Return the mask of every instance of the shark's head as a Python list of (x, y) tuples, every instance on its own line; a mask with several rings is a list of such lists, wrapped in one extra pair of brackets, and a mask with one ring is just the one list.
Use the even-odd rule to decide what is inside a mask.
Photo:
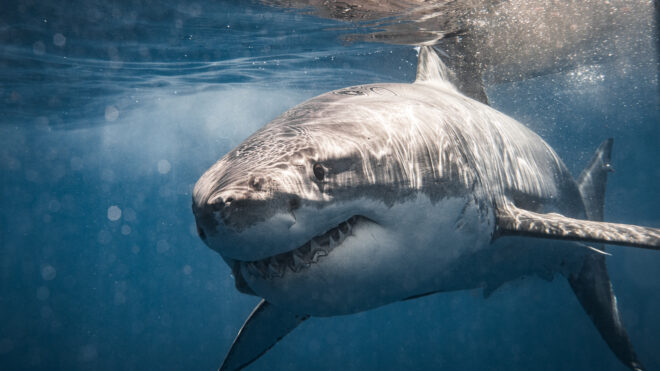
[[(227, 259), (245, 261), (255, 261), (276, 256), (304, 246), (314, 238), (332, 229), (340, 232), (349, 221), (354, 224), (356, 220), (375, 217), (369, 211), (356, 205), (357, 193), (367, 185), (363, 172), (363, 158), (355, 125), (337, 123), (331, 128), (325, 123), (304, 122), (284, 117), (269, 124), (254, 134), (212, 166), (198, 181), (193, 191), (193, 211), (196, 217), (199, 235), (206, 244)], [(352, 145), (344, 140), (347, 135), (337, 136), (334, 132), (339, 127), (354, 134)]]
[[(347, 109), (339, 116), (310, 104), (304, 104), (292, 110), (264, 127), (218, 161), (197, 182), (193, 194), (193, 208), (200, 237), (211, 248), (220, 253), (233, 270), (238, 290), (263, 296), (273, 302), (300, 301), (295, 293), (305, 289), (310, 304), (316, 294), (318, 301), (336, 302), (327, 295), (343, 295), (343, 290), (359, 280), (386, 282), (379, 272), (389, 270), (388, 274), (397, 271), (387, 264), (400, 264), (405, 271), (407, 259), (413, 259), (414, 244), (428, 246), (428, 241), (416, 241), (437, 234), (423, 232), (424, 227), (437, 231), (439, 227), (432, 215), (419, 211), (431, 202), (429, 197), (418, 198), (422, 176), (409, 166), (412, 162), (400, 155), (413, 153), (404, 140), (397, 139), (391, 116), (386, 130), (382, 122), (373, 119), (373, 113)], [(443, 198), (459, 193), (450, 183), (426, 181), (426, 189)], [(446, 214), (450, 217), (462, 211), (465, 199), (459, 199)], [(344, 309), (347, 313), (356, 309), (352, 307)], [(364, 293), (356, 293), (356, 297), (362, 297)], [(368, 121), (362, 114), (371, 116)], [(301, 308), (310, 313), (313, 309)]]

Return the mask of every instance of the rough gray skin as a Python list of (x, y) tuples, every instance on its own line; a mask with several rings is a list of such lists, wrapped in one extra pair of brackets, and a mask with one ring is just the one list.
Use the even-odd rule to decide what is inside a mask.
[[(642, 369), (620, 320), (600, 249), (571, 241), (582, 240), (659, 248), (658, 229), (581, 220), (597, 215), (606, 177), (604, 155), (595, 159), (578, 185), (556, 154), (541, 138), (508, 116), (461, 94), (449, 81), (450, 73), (430, 47), (421, 47), (417, 81), (413, 84), (384, 84), (357, 86), (326, 93), (291, 109), (249, 137), (210, 168), (194, 186), (193, 207), (200, 235), (207, 245), (220, 253), (232, 268), (238, 290), (266, 298), (244, 325), (222, 369), (238, 369), (250, 363), (303, 320), (303, 315), (326, 316), (358, 312), (396, 301), (436, 292), (483, 287), (486, 295), (505, 282), (533, 274), (550, 280), (556, 272), (568, 277), (574, 291), (615, 354), (630, 368)], [(254, 324), (276, 316), (283, 326), (267, 326), (261, 334)], [(586, 196), (590, 201), (588, 210), (583, 200)]]

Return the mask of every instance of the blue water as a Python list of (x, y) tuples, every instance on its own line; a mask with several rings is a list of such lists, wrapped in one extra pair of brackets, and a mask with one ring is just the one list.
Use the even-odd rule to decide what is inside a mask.
[[(173, 2), (4, 2), (0, 11), (0, 370), (216, 369), (257, 299), (236, 292), (228, 266), (197, 237), (190, 207), (193, 183), (212, 163), (262, 125), (299, 102), (331, 89), (369, 82), (409, 82), (414, 79), (416, 55), (411, 46), (343, 42), (341, 35), (366, 31), (338, 21), (317, 18), (305, 12), (273, 8), (254, 2), (177, 3)], [(477, 291), (440, 294), (388, 306), (355, 315), (307, 321), (251, 366), (251, 370), (422, 369), (469, 370), (493, 369), (584, 370), (625, 370), (606, 346), (561, 276), (550, 283), (532, 278), (505, 286), (487, 300)], [(625, 67), (615, 64), (487, 87), (493, 106), (530, 126), (549, 142), (577, 176), (603, 138), (615, 137), (614, 172), (607, 187), (606, 220), (660, 227), (660, 121), (657, 70), (633, 58)], [(622, 316), (640, 358), (650, 370), (660, 370), (660, 253), (612, 246), (608, 264)]]

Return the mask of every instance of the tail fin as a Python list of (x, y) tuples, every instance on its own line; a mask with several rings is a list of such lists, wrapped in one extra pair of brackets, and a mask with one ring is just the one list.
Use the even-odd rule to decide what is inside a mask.
[[(568, 280), (576, 296), (609, 347), (622, 362), (631, 369), (640, 371), (644, 369), (639, 361), (619, 315), (616, 298), (606, 268), (605, 256), (598, 254), (587, 255), (580, 271), (576, 274), (571, 275)], [(586, 209), (587, 215), (590, 220), (603, 221), (604, 197), (608, 172), (613, 171), (610, 163), (613, 140), (610, 138), (600, 145), (592, 159), (579, 178), (578, 184)], [(602, 245), (596, 247), (602, 249)]]

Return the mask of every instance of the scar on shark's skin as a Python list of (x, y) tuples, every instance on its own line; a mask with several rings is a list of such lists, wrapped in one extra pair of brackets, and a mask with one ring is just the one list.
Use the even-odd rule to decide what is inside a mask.
[(463, 94), (447, 79), (451, 74), (432, 47), (420, 47), (416, 81), (412, 84), (383, 84), (358, 86), (327, 93), (300, 104), (262, 128), (212, 166), (196, 183), (193, 194), (193, 209), (201, 239), (231, 266), (239, 291), (264, 298), (243, 325), (220, 370), (236, 370), (248, 366), (309, 316), (329, 316), (354, 313), (431, 293), (482, 288), (486, 297), (505, 282), (533, 275), (547, 279), (563, 274), (604, 340), (622, 363), (634, 370), (643, 370), (620, 318), (606, 268), (603, 243), (660, 250), (660, 229), (603, 222), (603, 201), (613, 142), (610, 138), (602, 144), (580, 177), (576, 181), (552, 148), (537, 135), (513, 119)]

